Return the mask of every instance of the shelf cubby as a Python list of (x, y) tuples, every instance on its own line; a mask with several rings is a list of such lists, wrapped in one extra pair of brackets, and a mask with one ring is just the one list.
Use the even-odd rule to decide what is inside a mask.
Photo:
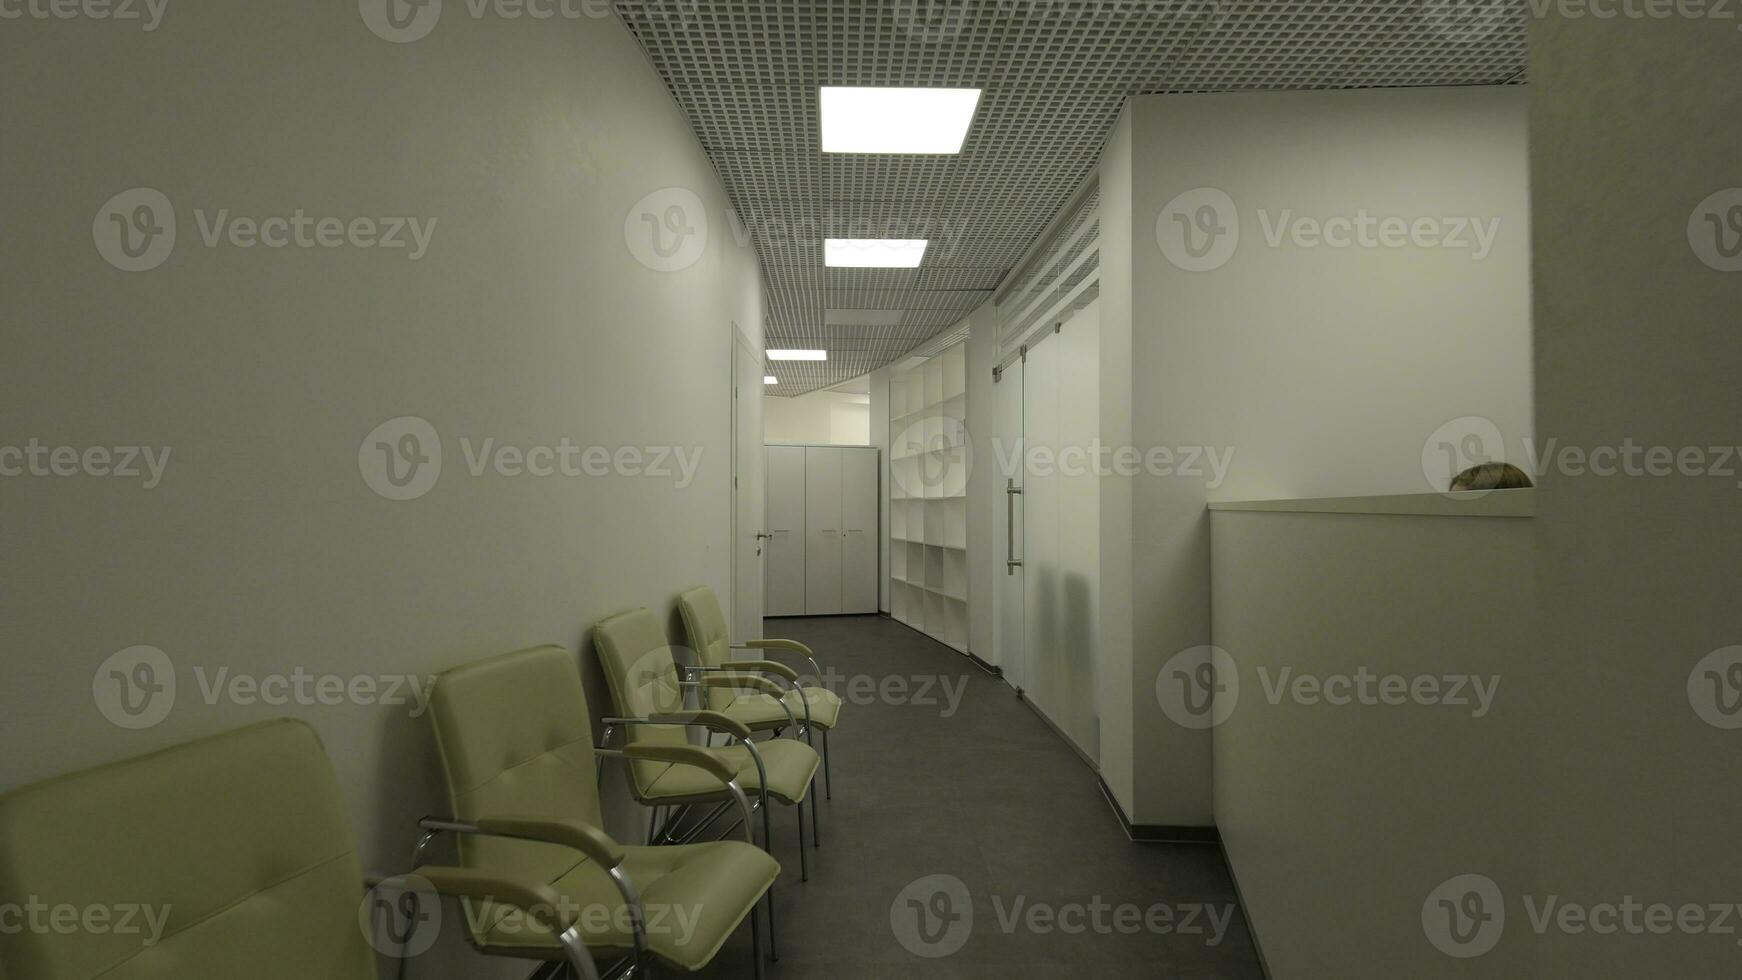
[(963, 653), (968, 651), (967, 446), (967, 373), (965, 344), (959, 343), (890, 379), (888, 402), (890, 489), (890, 612), (894, 618)]

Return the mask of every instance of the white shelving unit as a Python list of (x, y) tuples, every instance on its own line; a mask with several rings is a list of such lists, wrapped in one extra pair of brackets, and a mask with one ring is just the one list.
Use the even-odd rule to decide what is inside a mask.
[(967, 539), (966, 378), (965, 347), (959, 343), (909, 370), (892, 376), (889, 383), (890, 481), (890, 603), (892, 617), (962, 652), (967, 652)]

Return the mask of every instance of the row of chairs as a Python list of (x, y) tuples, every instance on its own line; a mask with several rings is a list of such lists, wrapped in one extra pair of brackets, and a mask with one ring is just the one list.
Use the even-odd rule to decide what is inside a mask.
[[(808, 878), (803, 808), (810, 804), (813, 848), (821, 836), (814, 791), (819, 769), (828, 794), (827, 735), (839, 722), (840, 698), (771, 656), (797, 655), (821, 679), (810, 649), (787, 639), (731, 644), (718, 602), (708, 589), (680, 595), (678, 604), (697, 662), (678, 664), (656, 617), (645, 608), (610, 617), (592, 631), (613, 706), (597, 742), (576, 660), (562, 647), (536, 647), (447, 670), (433, 684), (429, 713), (447, 782), (449, 813), (424, 819), (410, 873), (363, 878), (333, 768), (314, 730), (296, 720), (273, 721), (14, 791), (0, 798), (0, 908), (101, 909), (110, 925), (120, 909), (162, 909), (162, 930), (149, 945), (127, 929), (28, 928), (0, 933), (0, 974), (20, 980), (135, 980), (216, 976), (374, 980), (373, 907), (409, 897), (401, 922), (430, 918), (417, 899), (461, 898), (467, 937), (484, 954), (542, 961), (534, 977), (601, 977), (643, 977), (656, 963), (690, 972), (704, 968), (748, 918), (757, 977), (765, 970), (760, 907), (768, 906), (768, 956), (777, 956), (772, 887), (782, 869), (770, 853), (770, 806), (777, 803), (797, 810), (802, 878)], [(648, 845), (621, 845), (603, 830), (598, 781), (609, 760), (621, 760), (633, 798), (652, 809)], [(424, 864), (428, 846), (444, 835), (456, 839), (456, 865)], [(417, 936), (408, 929), (393, 938), (409, 948)], [(699, 745), (688, 736), (697, 727), (708, 734)], [(745, 649), (765, 659), (734, 660)]]

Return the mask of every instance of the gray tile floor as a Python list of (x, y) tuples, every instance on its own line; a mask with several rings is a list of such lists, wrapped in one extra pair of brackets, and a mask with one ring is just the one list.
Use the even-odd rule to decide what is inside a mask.
[[(1131, 843), (1100, 793), (1095, 775), (1003, 682), (982, 672), (959, 654), (900, 624), (873, 616), (768, 620), (767, 635), (795, 638), (813, 647), (835, 690), (850, 701), (833, 736), (834, 799), (822, 803), (822, 847), (811, 852), (811, 880), (799, 882), (795, 814), (781, 807), (774, 810), (776, 854), (787, 872), (776, 886), (780, 961), (769, 966), (768, 978), (1047, 977), (1085, 973), (1098, 977), (1170, 977), (1185, 980), (1256, 980), (1263, 977), (1219, 849), (1212, 846)], [(703, 977), (751, 976), (747, 930), (741, 929)], [(963, 891), (939, 892), (935, 875), (955, 878)], [(868, 695), (873, 686), (898, 696)]]

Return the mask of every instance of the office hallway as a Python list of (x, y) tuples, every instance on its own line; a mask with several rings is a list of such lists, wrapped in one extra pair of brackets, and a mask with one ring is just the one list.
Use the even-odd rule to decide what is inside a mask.
[[(1244, 980), (1263, 976), (1219, 851), (1211, 845), (1132, 844), (1125, 836), (1088, 767), (1000, 679), (987, 675), (957, 653), (900, 624), (874, 616), (767, 620), (766, 635), (796, 639), (813, 647), (832, 688), (847, 700), (841, 730), (833, 734), (835, 799), (823, 803), (822, 847), (811, 852), (811, 880), (800, 884), (793, 813), (775, 810), (776, 855), (788, 872), (776, 887), (780, 957), (769, 978), (1052, 977), (1088, 971), (1097, 976)], [(704, 977), (749, 977), (748, 934), (741, 929)], [(947, 878), (958, 879), (971, 897), (971, 917), (960, 898), (948, 899)]]

